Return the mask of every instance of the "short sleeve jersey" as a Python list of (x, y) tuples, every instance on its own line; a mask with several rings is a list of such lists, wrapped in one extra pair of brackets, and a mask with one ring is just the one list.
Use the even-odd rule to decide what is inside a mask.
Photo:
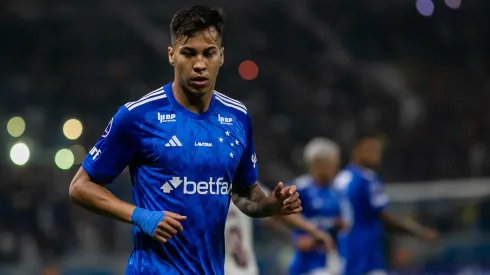
[[(302, 216), (318, 228), (327, 232), (331, 232), (335, 225), (335, 220), (340, 217), (339, 203), (337, 194), (331, 185), (322, 186), (315, 183), (314, 179), (309, 175), (304, 175), (294, 179), (293, 184), (297, 186), (303, 209)], [(296, 251), (293, 255), (289, 270), (289, 275), (296, 275), (307, 274), (319, 270), (323, 270), (326, 266), (326, 252), (321, 249), (306, 252)], [(308, 233), (296, 229), (292, 237), (296, 239)]]
[(389, 202), (379, 178), (374, 171), (354, 165), (348, 165), (346, 169), (339, 173), (334, 182), (334, 186), (339, 193), (341, 198), (340, 206), (342, 218), (349, 226), (348, 230), (339, 235), (339, 249), (341, 256), (345, 259), (344, 275), (350, 275), (364, 274), (374, 271), (384, 269), (382, 246), (383, 225), (379, 217), (381, 211), (387, 207)]
[(111, 183), (128, 165), (131, 177), (133, 198), (135, 205), (149, 210), (160, 211), (165, 210), (187, 216), (187, 220), (182, 223), (184, 231), (171, 239), (165, 244), (160, 243), (147, 236), (135, 225), (133, 231), (134, 248), (128, 262), (127, 274), (224, 274), (224, 230), (230, 199), (231, 185), (250, 186), (256, 182), (258, 170), (252, 134), (251, 122), (244, 104), (214, 90), (209, 108), (201, 114), (196, 114), (185, 108), (176, 101), (172, 89), (172, 82), (136, 100), (121, 106), (112, 119), (101, 137), (87, 156), (82, 165), (92, 179), (101, 184)]

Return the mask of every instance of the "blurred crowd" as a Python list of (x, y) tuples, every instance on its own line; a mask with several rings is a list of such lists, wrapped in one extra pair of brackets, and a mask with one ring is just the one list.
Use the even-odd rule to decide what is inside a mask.
[[(245, 103), (252, 117), (256, 146), (261, 166), (260, 177), (266, 184), (289, 179), (303, 172), (302, 147), (313, 136), (328, 136), (343, 146), (343, 163), (348, 162), (350, 146), (356, 133), (364, 129), (375, 130), (384, 141), (386, 150), (381, 174), (386, 182), (424, 181), (449, 178), (490, 177), (490, 57), (489, 25), (486, 12), (490, 7), (489, 1), (464, 1), (459, 9), (453, 10), (440, 1), (436, 2), (433, 17), (425, 17), (418, 13), (414, 1), (355, 1), (351, 2), (314, 0), (222, 1), (199, 1), (222, 7), (228, 15), (224, 37), (226, 59), (216, 89)], [(61, 125), (67, 118), (78, 117), (84, 125), (84, 133), (78, 142), (89, 149), (100, 135), (119, 105), (138, 98), (171, 80), (174, 74), (167, 60), (168, 28), (173, 12), (192, 1), (85, 1), (70, 0), (18, 1), (0, 1), (0, 120), (2, 124), (15, 114), (26, 118), (28, 136), (33, 140), (37, 154), (32, 163), (23, 168), (15, 167), (8, 160), (8, 146), (0, 146), (0, 174), (0, 262), (16, 261), (25, 252), (17, 251), (23, 236), (30, 236), (46, 261), (73, 250), (112, 251), (116, 246), (112, 231), (113, 223), (86, 213), (68, 202), (67, 189), (74, 170), (62, 173), (54, 168), (50, 151), (72, 144), (60, 133)], [(238, 73), (238, 65), (245, 60), (253, 60), (259, 67), (258, 77), (250, 82), (242, 79)], [(121, 185), (114, 184), (126, 198), (130, 187), (124, 177)], [(1, 143), (10, 146), (12, 139), (2, 132)]]

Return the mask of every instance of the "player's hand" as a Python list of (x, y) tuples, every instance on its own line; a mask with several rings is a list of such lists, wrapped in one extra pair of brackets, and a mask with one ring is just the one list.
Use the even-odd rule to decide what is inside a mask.
[(338, 218), (334, 220), (334, 224), (335, 228), (336, 228), (342, 231), (343, 230), (347, 230), (349, 228), (349, 224), (344, 221), (343, 219), (339, 218)]
[(424, 233), (422, 236), (423, 240), (429, 243), (435, 243), (438, 241), (439, 237), (439, 235), (437, 231), (432, 229), (426, 229), (425, 228)]
[(298, 237), (295, 243), (296, 247), (299, 251), (306, 252), (312, 251), (318, 244), (316, 239), (308, 235), (306, 235)]
[(296, 186), (292, 186), (284, 187), (284, 183), (280, 182), (273, 191), (272, 196), (274, 207), (276, 214), (282, 215), (299, 214), (302, 210), (301, 201), (299, 198), (299, 194), (296, 190)]
[(172, 212), (167, 211), (163, 211), (165, 217), (160, 222), (157, 227), (153, 236), (153, 238), (163, 243), (167, 243), (168, 240), (172, 238), (172, 236), (182, 232), (184, 227), (180, 223), (188, 218)]
[(317, 242), (321, 242), (326, 249), (326, 251), (336, 251), (336, 248), (333, 240), (331, 236), (323, 231), (324, 230), (316, 229), (313, 236), (317, 241)]

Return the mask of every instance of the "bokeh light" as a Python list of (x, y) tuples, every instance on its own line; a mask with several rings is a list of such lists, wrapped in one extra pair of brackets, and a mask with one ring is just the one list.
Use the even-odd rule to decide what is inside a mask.
[(432, 0), (417, 0), (416, 3), (416, 7), (419, 13), (424, 16), (431, 16), (434, 12), (434, 2), (433, 4)]
[(238, 70), (241, 77), (246, 80), (251, 80), (255, 79), (258, 75), (258, 67), (256, 63), (250, 60), (245, 60), (247, 61), (243, 61), (239, 66)]
[(445, 0), (446, 5), (451, 8), (453, 9), (457, 9), (459, 8), (461, 4), (461, 0)]
[(72, 146), (71, 145), (70, 149), (74, 156), (74, 164), (77, 165), (81, 164), (83, 161), (87, 153), (86, 149), (81, 145), (77, 144)]
[(67, 149), (61, 149), (56, 153), (55, 158), (55, 163), (58, 168), (62, 170), (67, 170), (71, 168), (74, 164), (75, 159), (73, 154), (71, 150)]
[(10, 119), (7, 124), (7, 130), (9, 134), (13, 137), (19, 137), (24, 133), (26, 125), (24, 119), (21, 117), (14, 117)]
[(10, 151), (10, 157), (13, 163), (20, 166), (25, 165), (28, 161), (30, 157), (30, 151), (28, 147), (25, 143), (18, 143), (14, 145), (13, 145)]
[(74, 140), (78, 139), (81, 135), (83, 131), (83, 127), (81, 122), (77, 119), (68, 119), (70, 120), (66, 121), (63, 127), (63, 132), (66, 138), (71, 139), (69, 140)]

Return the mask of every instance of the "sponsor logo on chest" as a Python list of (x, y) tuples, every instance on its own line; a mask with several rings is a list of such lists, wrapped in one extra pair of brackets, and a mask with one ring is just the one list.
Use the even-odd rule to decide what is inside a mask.
[(176, 122), (176, 115), (174, 114), (163, 114), (159, 112), (158, 113), (158, 119), (160, 122), (161, 123)]
[(213, 145), (212, 143), (208, 142), (196, 142), (193, 144), (197, 147), (212, 147)]
[(218, 115), (218, 120), (220, 123), (221, 124), (229, 125), (233, 125), (233, 119), (228, 117), (222, 117), (219, 113)]

